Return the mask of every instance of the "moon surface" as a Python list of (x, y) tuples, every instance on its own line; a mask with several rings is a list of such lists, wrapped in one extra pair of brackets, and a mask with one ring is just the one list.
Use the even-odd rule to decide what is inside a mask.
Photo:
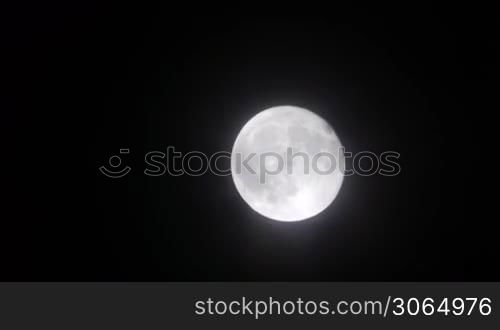
[(308, 110), (294, 106), (278, 106), (263, 111), (257, 114), (244, 125), (237, 137), (233, 147), (231, 158), (231, 172), (237, 190), (245, 202), (258, 213), (270, 219), (289, 222), (309, 219), (326, 209), (336, 197), (343, 182), (345, 161), (342, 147), (339, 139), (332, 128), (323, 118)]

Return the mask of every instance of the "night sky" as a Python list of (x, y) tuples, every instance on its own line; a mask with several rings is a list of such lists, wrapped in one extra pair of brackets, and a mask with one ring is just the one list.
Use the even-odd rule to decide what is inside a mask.
[[(485, 238), (493, 218), (468, 215), (471, 173), (469, 151), (473, 144), (466, 114), (474, 114), (484, 94), (493, 93), (491, 68), (494, 60), (492, 30), (488, 18), (410, 11), (378, 14), (335, 11), (319, 17), (289, 16), (193, 15), (168, 8), (102, 7), (95, 5), (27, 9), (5, 21), (3, 51), (7, 68), (2, 80), (3, 135), (4, 192), (0, 237), (0, 280), (205, 281), (424, 281), (499, 280), (495, 267), (496, 243)], [(312, 220), (288, 224), (269, 220), (252, 211), (238, 194), (230, 177), (144, 176), (144, 153), (155, 150), (165, 152), (169, 145), (182, 152), (201, 151), (207, 154), (230, 150), (241, 127), (258, 111), (285, 103), (311, 109), (330, 123), (348, 151), (399, 151), (401, 172), (398, 176), (347, 177), (334, 203)], [(97, 170), (122, 148), (131, 149), (122, 159), (133, 171), (123, 179), (108, 179)]]

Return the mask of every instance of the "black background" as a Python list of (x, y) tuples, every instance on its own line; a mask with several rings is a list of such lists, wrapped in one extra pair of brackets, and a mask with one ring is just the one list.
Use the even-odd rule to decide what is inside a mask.
[[(493, 93), (491, 68), (494, 63), (492, 23), (487, 17), (463, 13), (406, 10), (350, 12), (326, 9), (323, 16), (287, 15), (199, 15), (170, 8), (104, 7), (89, 4), (22, 9), (4, 22), (4, 54), (2, 139), (5, 171), (1, 240), (1, 280), (163, 280), (167, 281), (216, 280), (315, 281), (498, 280), (493, 242), (485, 238), (493, 218), (468, 214), (469, 181), (473, 179), (470, 130), (466, 119), (474, 114), (484, 96)], [(348, 151), (399, 151), (402, 173), (396, 177), (347, 177), (334, 204), (312, 220), (298, 223), (280, 223), (263, 218), (251, 210), (236, 192), (231, 178), (206, 175), (199, 177), (145, 177), (144, 153), (173, 146), (179, 151), (229, 151), (242, 125), (261, 109), (289, 103), (316, 111), (332, 125)], [(122, 158), (133, 171), (124, 179), (110, 180), (97, 170), (122, 148), (130, 148), (131, 154)]]

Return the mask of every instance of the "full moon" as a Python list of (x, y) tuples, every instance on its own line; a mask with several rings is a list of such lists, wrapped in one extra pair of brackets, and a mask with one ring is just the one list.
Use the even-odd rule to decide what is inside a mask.
[(326, 209), (336, 197), (343, 182), (345, 161), (342, 146), (332, 127), (323, 118), (308, 110), (293, 106), (279, 106), (264, 110), (257, 114), (244, 125), (237, 137), (232, 150), (231, 159), (231, 172), (237, 190), (245, 202), (258, 213), (270, 219), (289, 222), (309, 219)]

